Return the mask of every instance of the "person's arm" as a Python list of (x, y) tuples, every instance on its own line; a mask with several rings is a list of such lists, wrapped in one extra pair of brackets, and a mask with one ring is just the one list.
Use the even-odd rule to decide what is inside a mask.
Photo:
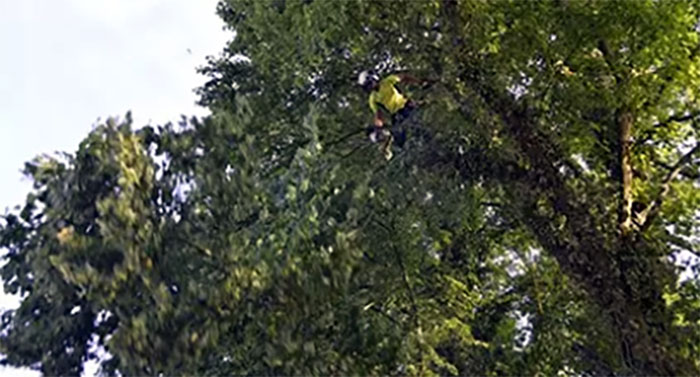
[(382, 127), (384, 122), (383, 121), (381, 111), (377, 110), (375, 113), (373, 121), (374, 126), (378, 127)]
[(430, 84), (435, 82), (435, 80), (427, 79), (422, 79), (416, 78), (416, 77), (406, 73), (400, 73), (402, 74), (397, 74), (397, 75), (402, 83), (411, 84)]
[(409, 74), (405, 73), (400, 73), (402, 74), (397, 74), (397, 75), (400, 80), (400, 82), (408, 84), (421, 84), (423, 81)]
[(374, 92), (370, 94), (369, 99), (369, 106), (374, 115), (373, 119), (373, 123), (375, 127), (382, 127), (383, 125), (382, 115), (376, 103), (375, 96), (375, 92)]

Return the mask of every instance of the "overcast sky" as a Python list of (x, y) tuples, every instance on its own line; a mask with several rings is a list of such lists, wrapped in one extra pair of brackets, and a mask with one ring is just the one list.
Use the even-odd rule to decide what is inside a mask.
[[(79, 143), (100, 117), (121, 116), (131, 109), (136, 126), (177, 121), (181, 115), (205, 115), (208, 111), (195, 106), (194, 88), (204, 83), (204, 78), (195, 72), (195, 67), (205, 64), (205, 56), (218, 54), (231, 34), (222, 30), (222, 23), (215, 14), (216, 0), (0, 0), (0, 127), (0, 213), (22, 202), (31, 185), (19, 172), (24, 162), (39, 154), (57, 151), (75, 151)], [(0, 376), (37, 376), (35, 372), (0, 369)], [(0, 309), (14, 307), (17, 301), (2, 295), (0, 299)]]

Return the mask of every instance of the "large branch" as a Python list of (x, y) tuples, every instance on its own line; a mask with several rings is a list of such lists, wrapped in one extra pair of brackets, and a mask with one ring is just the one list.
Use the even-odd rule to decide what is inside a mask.
[[(632, 172), (630, 147), (633, 121), (633, 116), (629, 109), (622, 109), (618, 114), (616, 121), (618, 126), (618, 146), (617, 153), (618, 159), (620, 195), (618, 209), (618, 227), (623, 235), (627, 234), (631, 228), (632, 222)], [(615, 67), (620, 66), (615, 60), (615, 52), (611, 51), (606, 40), (600, 40), (598, 46), (609, 69), (614, 78), (618, 87), (624, 83), (625, 78), (615, 71)]]
[(632, 177), (633, 179), (632, 169), (630, 148), (633, 118), (631, 112), (624, 110), (618, 118), (619, 141), (618, 152), (620, 168), (620, 201), (618, 211), (618, 220), (620, 229), (623, 235), (630, 231), (632, 224)]
[(678, 175), (681, 171), (683, 167), (690, 163), (695, 153), (700, 152), (700, 141), (691, 150), (681, 157), (671, 169), (663, 180), (661, 185), (661, 189), (655, 199), (647, 208), (637, 215), (637, 221), (640, 225), (640, 232), (645, 231), (658, 215), (662, 204), (670, 191), (671, 183)]

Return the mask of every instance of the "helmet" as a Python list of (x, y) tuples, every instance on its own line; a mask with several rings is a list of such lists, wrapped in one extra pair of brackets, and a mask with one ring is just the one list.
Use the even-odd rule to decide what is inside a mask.
[(359, 74), (358, 79), (358, 84), (365, 88), (365, 89), (369, 89), (376, 84), (379, 80), (378, 76), (373, 72), (371, 71), (363, 71)]

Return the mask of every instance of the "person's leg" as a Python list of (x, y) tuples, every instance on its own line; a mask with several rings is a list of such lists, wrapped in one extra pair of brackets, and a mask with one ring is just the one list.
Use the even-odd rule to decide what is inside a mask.
[(402, 120), (401, 118), (400, 111), (391, 115), (391, 127), (393, 128), (397, 126), (398, 126), (399, 122), (400, 124)]
[(394, 130), (393, 135), (395, 144), (400, 148), (404, 148), (403, 147), (406, 141), (406, 131), (404, 126), (400, 126), (399, 129)]
[(403, 148), (407, 138), (406, 125), (402, 124), (409, 118), (416, 107), (414, 101), (408, 101), (404, 107), (397, 112), (392, 120), (393, 121), (392, 125), (396, 126), (393, 131), (394, 139), (396, 144), (399, 148)]
[(416, 108), (414, 101), (408, 101), (405, 106), (398, 111), (392, 115), (392, 126), (401, 126), (411, 115)]
[(417, 105), (415, 101), (411, 100), (410, 99), (400, 111), (399, 111), (403, 120), (405, 120), (410, 117), (413, 112), (413, 111), (417, 109)]

